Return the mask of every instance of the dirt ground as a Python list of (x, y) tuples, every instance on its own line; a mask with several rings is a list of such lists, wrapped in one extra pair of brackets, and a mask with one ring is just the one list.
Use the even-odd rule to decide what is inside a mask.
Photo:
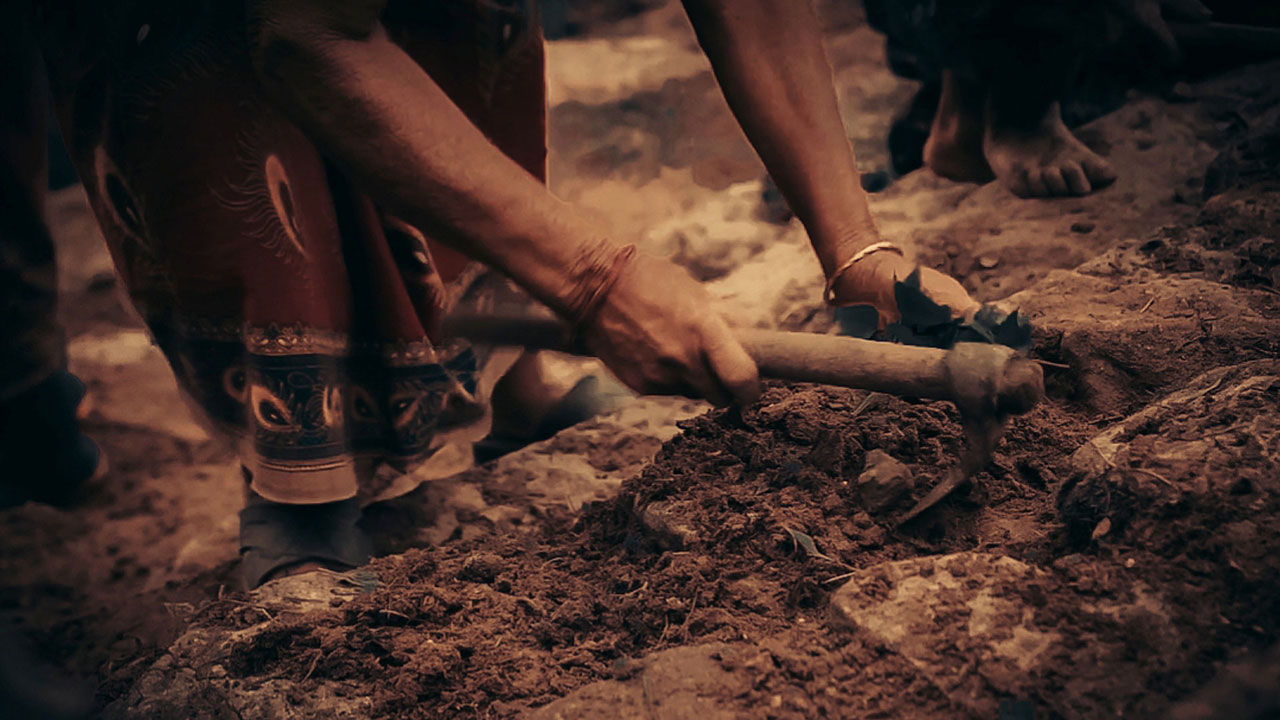
[[(980, 298), (1023, 309), (1036, 328), (1033, 356), (1045, 361), (1049, 400), (1013, 423), (974, 487), (901, 528), (895, 520), (958, 462), (963, 440), (952, 406), (848, 390), (771, 384), (760, 403), (737, 412), (678, 399), (645, 399), (496, 462), (365, 511), (383, 558), (356, 572), (287, 578), (250, 595), (236, 592), (236, 516), (242, 493), (234, 459), (186, 410), (163, 361), (119, 296), (105, 251), (78, 190), (58, 192), (48, 208), (59, 247), (72, 368), (87, 382), (94, 403), (86, 428), (110, 456), (111, 472), (71, 511), (31, 505), (0, 512), (0, 612), (46, 660), (96, 684), (100, 714), (114, 718), (520, 717), (540, 718), (894, 718), (1019, 717), (1274, 717), (1279, 670), (1280, 587), (1280, 64), (1139, 92), (1080, 133), (1121, 172), (1117, 184), (1088, 198), (1019, 201), (999, 187), (958, 184), (916, 171), (871, 197), (881, 232), (959, 278)], [(662, 3), (638, 15), (593, 19), (589, 31), (548, 45), (553, 189), (703, 279), (724, 312), (745, 326), (829, 331), (818, 270), (798, 225), (778, 216), (760, 166), (732, 119), (678, 9)], [(838, 2), (824, 4), (842, 107), (864, 171), (888, 169), (884, 138), (892, 115), (914, 89), (885, 68), (882, 41)], [(869, 477), (897, 476), (889, 492)]]

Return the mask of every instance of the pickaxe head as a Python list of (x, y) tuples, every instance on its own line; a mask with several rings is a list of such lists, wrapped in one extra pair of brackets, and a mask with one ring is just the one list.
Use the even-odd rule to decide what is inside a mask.
[(1005, 346), (977, 343), (958, 343), (948, 353), (944, 362), (953, 399), (959, 411), (967, 445), (958, 467), (899, 519), (899, 525), (909, 522), (970, 481), (971, 477), (984, 466), (994, 450), (1009, 416), (1029, 412), (1044, 396), (1043, 372), (1039, 364)]

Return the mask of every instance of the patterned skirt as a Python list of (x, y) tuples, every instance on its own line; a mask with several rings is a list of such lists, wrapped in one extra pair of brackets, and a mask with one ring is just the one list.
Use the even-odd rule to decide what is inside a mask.
[[(460, 303), (484, 305), (511, 285), (386, 213), (351, 183), (273, 103), (254, 77), (243, 3), (212, 0), (101, 3), (47, 2), (41, 17), (52, 91), (67, 144), (124, 284), (183, 389), (215, 429), (235, 442), (255, 491), (271, 501), (318, 504), (350, 498), (378, 499), (470, 465), (470, 444), (488, 430), (488, 393), (514, 356), (441, 339), (441, 316)], [(545, 177), (546, 141), (542, 40), (534, 12), (521, 1), (452, 0), (438, 3), (393, 2), (383, 17), (389, 33), (434, 79), (500, 149), (537, 177)]]

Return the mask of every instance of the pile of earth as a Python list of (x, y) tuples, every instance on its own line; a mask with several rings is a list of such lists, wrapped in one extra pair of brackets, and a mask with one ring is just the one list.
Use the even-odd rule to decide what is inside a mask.
[[(280, 619), (229, 647), (224, 666), (232, 678), (288, 678), (303, 695), (311, 682), (350, 682), (373, 698), (373, 717), (510, 715), (556, 699), (589, 682), (627, 674), (638, 656), (669, 646), (762, 638), (805, 622), (821, 626), (829, 595), (851, 571), (886, 561), (982, 547), (1015, 554), (1047, 552), (1045, 532), (1015, 532), (1013, 542), (981, 537), (972, 497), (899, 530), (893, 516), (956, 465), (962, 441), (954, 411), (947, 403), (910, 401), (852, 391), (802, 386), (770, 388), (756, 406), (741, 412), (724, 409), (689, 421), (643, 473), (626, 483), (617, 499), (591, 506), (577, 519), (565, 517), (525, 534), (497, 534), (387, 558), (371, 566), (380, 587), (322, 614)], [(1008, 442), (978, 479), (986, 508), (1019, 517), (1029, 527), (1052, 519), (1051, 484), (1066, 471), (1067, 454), (1088, 435), (1086, 428), (1045, 409), (1014, 422)], [(899, 497), (873, 496), (857, 479), (875, 450), (901, 461), (916, 483), (898, 486)], [(248, 607), (197, 622), (223, 626), (258, 623), (262, 615)]]
[[(370, 567), (368, 590), (327, 610), (264, 620), (271, 610), (240, 599), (196, 619), (196, 637), (220, 637), (186, 658), (179, 643), (173, 656), (201, 671), (202, 690), (137, 706), (155, 717), (217, 717), (232, 711), (219, 683), (245, 695), (260, 687), (304, 713), (358, 701), (357, 717), (588, 717), (623, 707), (630, 686), (645, 698), (680, 695), (681, 683), (699, 683), (693, 698), (726, 717), (838, 717), (858, 706), (872, 716), (950, 717), (995, 712), (994, 698), (1022, 698), (1054, 717), (1094, 717), (1110, 708), (1155, 717), (1208, 681), (1222, 662), (1280, 637), (1279, 485), (1275, 477), (1280, 406), (1280, 363), (1256, 361), (1215, 370), (1102, 434), (1056, 400), (1011, 423), (1006, 439), (971, 492), (900, 528), (895, 517), (956, 464), (962, 435), (950, 406), (812, 386), (775, 386), (746, 411), (720, 410), (691, 420), (615, 498), (517, 532), (499, 532), (382, 559)], [(1188, 462), (1212, 436), (1222, 444), (1203, 464)], [(888, 495), (869, 476), (903, 478)]]

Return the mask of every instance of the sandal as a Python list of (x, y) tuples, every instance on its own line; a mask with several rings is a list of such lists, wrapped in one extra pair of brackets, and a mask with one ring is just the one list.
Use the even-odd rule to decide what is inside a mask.
[(35, 386), (6, 402), (0, 410), (0, 467), (4, 468), (5, 483), (0, 484), (0, 507), (11, 507), (30, 501), (65, 507), (78, 501), (85, 483), (105, 474), (105, 458), (97, 445), (80, 431), (77, 410), (85, 396), (85, 386), (75, 375), (63, 370), (54, 373)]
[(283, 570), (306, 563), (316, 563), (329, 569), (344, 571), (366, 564), (371, 558), (372, 544), (367, 535), (358, 527), (361, 511), (358, 501), (354, 498), (338, 502), (304, 505), (278, 503), (256, 499), (240, 511), (240, 537), (241, 573), (246, 589), (255, 589)]

